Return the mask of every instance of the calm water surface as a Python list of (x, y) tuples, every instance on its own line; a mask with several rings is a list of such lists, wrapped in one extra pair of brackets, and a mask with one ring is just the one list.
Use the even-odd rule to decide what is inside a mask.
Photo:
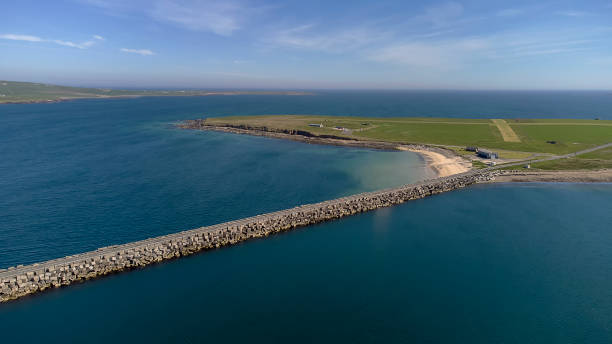
[[(317, 341), (389, 342), (564, 343), (608, 343), (612, 341), (612, 195), (612, 185), (539, 184), (479, 186), (231, 247), (47, 293), (0, 306), (0, 330), (3, 339), (28, 341), (27, 333), (43, 333), (46, 342), (172, 342)], [(43, 260), (111, 244), (121, 243), (359, 192), (407, 183), (427, 177), (421, 159), (414, 154), (328, 147), (229, 134), (175, 130), (171, 125), (175, 121), (203, 116), (296, 113), (384, 116), (504, 117), (564, 117), (612, 119), (612, 95), (600, 92), (483, 92), (325, 92), (313, 97), (256, 97), (149, 98), (110, 100), (85, 100), (62, 103), (0, 106), (0, 267)]]
[(4, 338), (19, 340), (35, 325), (37, 333), (44, 333), (47, 342), (123, 342), (343, 342), (593, 343), (609, 343), (612, 338), (612, 229), (612, 185), (555, 185), (479, 186), (282, 234), (124, 274), (117, 275), (0, 306)]

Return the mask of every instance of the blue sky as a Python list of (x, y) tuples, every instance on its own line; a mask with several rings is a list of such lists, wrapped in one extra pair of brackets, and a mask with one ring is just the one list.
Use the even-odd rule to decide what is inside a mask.
[(92, 0), (37, 1), (19, 0), (3, 6), (0, 15), (0, 79), (44, 82), (83, 86), (140, 87), (253, 88), (281, 88), (304, 89), (322, 88), (395, 89), (612, 89), (612, 0), (574, 1), (506, 1), (484, 0), (449, 1), (380, 1), (168, 0)]

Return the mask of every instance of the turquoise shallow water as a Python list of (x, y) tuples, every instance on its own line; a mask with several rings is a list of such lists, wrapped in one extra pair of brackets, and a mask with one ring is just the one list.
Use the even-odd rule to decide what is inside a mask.
[[(39, 342), (42, 334), (46, 342), (200, 342), (277, 341), (432, 342), (477, 342), (606, 343), (612, 341), (612, 249), (612, 185), (539, 184), (480, 186), (308, 228), (58, 290), (0, 306), (0, 332), (6, 341)], [(0, 106), (0, 267), (41, 260), (326, 199), (415, 181), (424, 177), (423, 162), (415, 154), (317, 146), (255, 137), (177, 130), (170, 126), (175, 121), (207, 115), (279, 113), (315, 113), (337, 115), (405, 116), (412, 115), (487, 117), (595, 117), (612, 119), (612, 96), (604, 93), (575, 93), (329, 92), (313, 97), (250, 97), (156, 98), (75, 101), (62, 103)]]

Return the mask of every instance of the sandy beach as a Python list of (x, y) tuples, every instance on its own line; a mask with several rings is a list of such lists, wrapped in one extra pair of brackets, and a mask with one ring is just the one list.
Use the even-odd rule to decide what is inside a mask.
[(437, 177), (444, 177), (469, 171), (472, 163), (458, 156), (452, 156), (428, 150), (409, 148), (411, 147), (404, 147), (400, 146), (399, 149), (414, 152), (424, 157), (428, 166), (436, 173)]

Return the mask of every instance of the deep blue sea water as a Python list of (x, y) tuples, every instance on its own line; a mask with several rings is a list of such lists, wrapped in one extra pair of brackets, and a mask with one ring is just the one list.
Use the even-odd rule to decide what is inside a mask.
[[(609, 343), (612, 337), (612, 184), (525, 184), (479, 186), (258, 240), (42, 294), (0, 306), (0, 332), (7, 341), (39, 342), (35, 333), (43, 334), (46, 342), (263, 342), (350, 342)], [(83, 100), (52, 104), (0, 105), (0, 267), (33, 262), (321, 200), (412, 182), (427, 177), (421, 158), (411, 153), (329, 147), (230, 134), (176, 130), (170, 125), (178, 120), (205, 116), (298, 113), (341, 115), (483, 117), (563, 117), (612, 119), (612, 95), (602, 92), (324, 92), (312, 97), (257, 96)]]

